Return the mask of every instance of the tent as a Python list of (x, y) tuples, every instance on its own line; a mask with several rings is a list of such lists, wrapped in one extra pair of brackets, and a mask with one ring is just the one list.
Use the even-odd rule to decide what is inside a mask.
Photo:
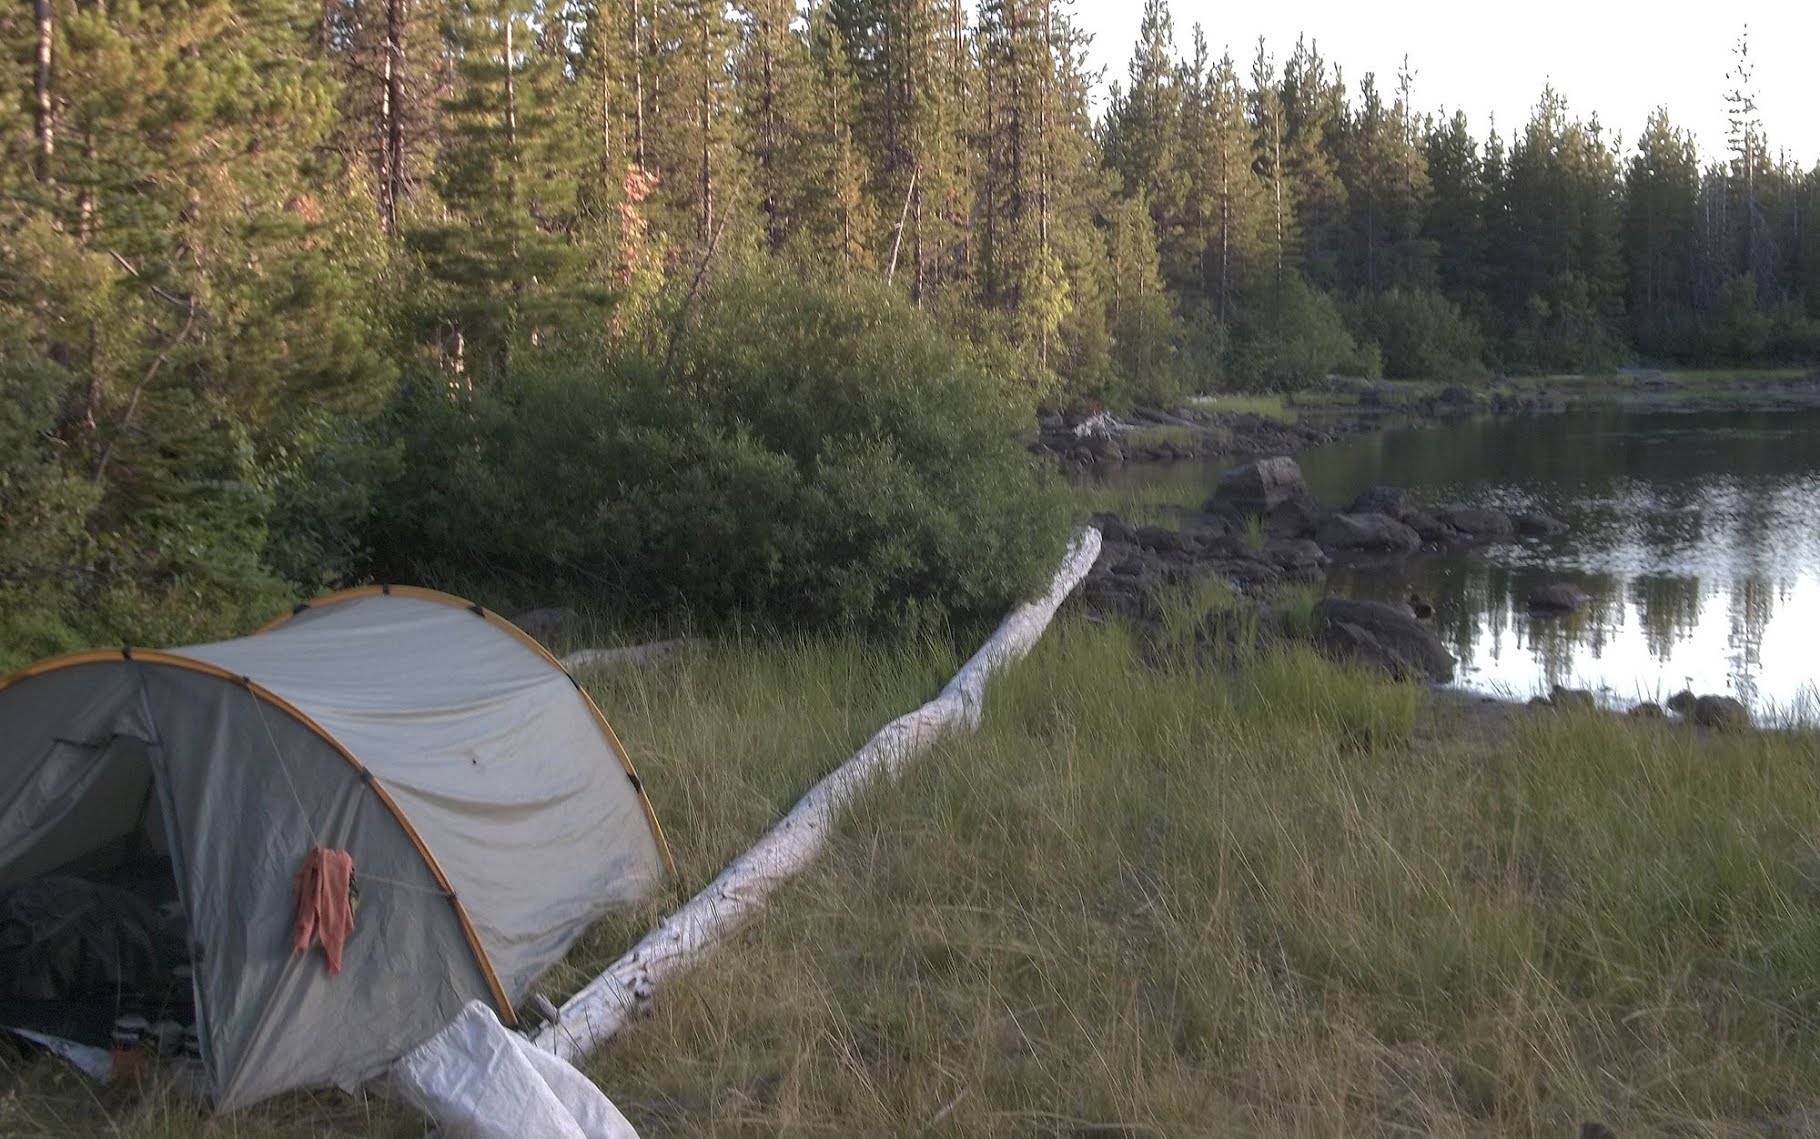
[[(139, 897), (148, 916), (161, 900), (132, 875), (151, 865), (171, 892), (164, 909), (182, 960), (173, 969), (213, 1101), (225, 1111), (295, 1087), (360, 1084), (449, 1023), (471, 998), (486, 1002), (508, 1026), (535, 982), (602, 913), (646, 897), (667, 871), (670, 856), (637, 776), (604, 717), (558, 662), (506, 620), (457, 598), (423, 589), (372, 587), (323, 597), (245, 638), (166, 651), (104, 650), (51, 659), (0, 681), (0, 896), (58, 882), (82, 896)], [(354, 866), (354, 927), (333, 975), (321, 947), (294, 953), (295, 878), (315, 847), (348, 851)], [(136, 934), (110, 942), (113, 966), (153, 939)]]

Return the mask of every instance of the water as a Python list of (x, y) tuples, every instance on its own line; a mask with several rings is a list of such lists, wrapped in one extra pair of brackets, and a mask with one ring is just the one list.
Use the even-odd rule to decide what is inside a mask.
[[(1676, 410), (1661, 407), (1599, 410), (1443, 427), (1411, 427), (1356, 439), (1303, 455), (1299, 460), (1311, 490), (1328, 503), (1345, 504), (1369, 484), (1409, 487), (1421, 503), (1546, 510), (1570, 525), (1566, 533), (1329, 574), (1329, 592), (1401, 600), (1413, 590), (1435, 608), (1434, 625), (1460, 662), (1460, 686), (1518, 699), (1545, 692), (1555, 683), (1593, 689), (1612, 707), (1662, 699), (1683, 688), (1737, 696), (1762, 718), (1820, 722), (1820, 409)], [(1575, 582), (1592, 598), (1585, 610), (1565, 618), (1538, 621), (1526, 613), (1530, 591), (1550, 582)]]

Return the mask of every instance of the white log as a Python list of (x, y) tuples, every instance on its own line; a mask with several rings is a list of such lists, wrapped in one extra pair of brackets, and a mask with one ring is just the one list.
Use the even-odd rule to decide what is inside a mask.
[(640, 645), (602, 649), (582, 649), (561, 658), (561, 663), (566, 670), (573, 671), (584, 667), (625, 663), (640, 663), (674, 652), (687, 642), (680, 638)]
[(932, 701), (888, 724), (853, 756), (813, 787), (780, 822), (709, 884), (561, 1007), (558, 1019), (535, 1033), (533, 1043), (573, 1062), (613, 1036), (665, 981), (687, 969), (757, 912), (781, 883), (809, 865), (821, 850), (842, 808), (880, 775), (896, 776), (908, 762), (948, 730), (978, 728), (987, 678), (1024, 655), (1035, 645), (1063, 601), (1086, 575), (1100, 553), (1101, 533), (1090, 526), (1074, 538), (1044, 598), (1020, 605)]

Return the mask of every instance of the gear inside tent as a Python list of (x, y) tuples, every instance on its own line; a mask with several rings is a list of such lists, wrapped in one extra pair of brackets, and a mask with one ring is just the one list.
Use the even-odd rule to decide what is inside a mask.
[(536, 979), (602, 914), (644, 898), (665, 877), (669, 855), (638, 778), (606, 719), (556, 660), (506, 620), (457, 598), (427, 590), (377, 587), (328, 596), (246, 638), (162, 651), (106, 650), (50, 659), (0, 681), (0, 1024), (41, 1040), (110, 1048), (123, 1033), (194, 1061), (217, 1108), (235, 1108), (295, 1087), (360, 1084), (439, 1031), (476, 999), (509, 1026)]

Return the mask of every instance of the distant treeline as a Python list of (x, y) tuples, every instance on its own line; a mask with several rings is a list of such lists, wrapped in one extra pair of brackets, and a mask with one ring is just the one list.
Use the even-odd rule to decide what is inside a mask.
[[(791, 404), (797, 438), (741, 372), (743, 359), (790, 387), (789, 361), (845, 351), (817, 381), (922, 390), (892, 352), (982, 379), (991, 407), (1175, 398), (1188, 389), (1290, 386), (1338, 371), (1461, 378), (1501, 371), (1603, 368), (1628, 359), (1731, 364), (1806, 361), (1820, 352), (1820, 173), (1772, 155), (1756, 119), (1745, 43), (1739, 44), (1728, 161), (1703, 168), (1690, 139), (1658, 114), (1627, 153), (1550, 91), (1509, 140), (1417, 112), (1411, 75), (1350, 85), (1306, 42), (1279, 64), (1261, 47), (1247, 70), (1210, 54), (1199, 28), (1179, 54), (1165, 3), (1149, 0), (1129, 74), (1096, 120), (1082, 35), (1059, 0), (826, 0), (801, 9), (791, 0), (143, 0), (137, 4), (36, 0), (0, 9), (9, 92), (0, 105), (0, 593), (10, 644), (55, 645), (121, 627), (160, 639), (233, 626), (296, 591), (380, 571), (485, 571), (530, 584), (554, 570), (655, 604), (698, 604), (699, 596), (645, 598), (633, 579), (686, 549), (677, 537), (654, 564), (604, 553), (660, 543), (656, 512), (694, 505), (659, 476), (742, 454), (771, 475), (789, 468), (813, 524), (766, 556), (780, 566), (833, 533), (876, 553), (826, 470), (893, 465), (915, 451), (874, 400)], [(505, 486), (485, 447), (519, 411), (557, 417), (576, 402), (618, 417), (645, 507), (574, 501), (582, 528), (615, 519), (581, 552), (526, 551), (475, 529), (552, 500), (524, 481)], [(846, 581), (840, 620), (942, 581), (964, 528), (892, 554), (896, 586)], [(789, 614), (770, 568), (711, 607)], [(886, 337), (847, 321), (829, 340), (826, 297), (847, 294)], [(802, 296), (788, 319), (768, 320), (754, 300), (767, 283)], [(681, 402), (695, 419), (664, 419), (634, 399)], [(527, 473), (562, 463), (532, 449), (516, 456)], [(703, 329), (706, 314), (755, 322), (755, 329)], [(1000, 596), (977, 583), (962, 591), (981, 608)]]

